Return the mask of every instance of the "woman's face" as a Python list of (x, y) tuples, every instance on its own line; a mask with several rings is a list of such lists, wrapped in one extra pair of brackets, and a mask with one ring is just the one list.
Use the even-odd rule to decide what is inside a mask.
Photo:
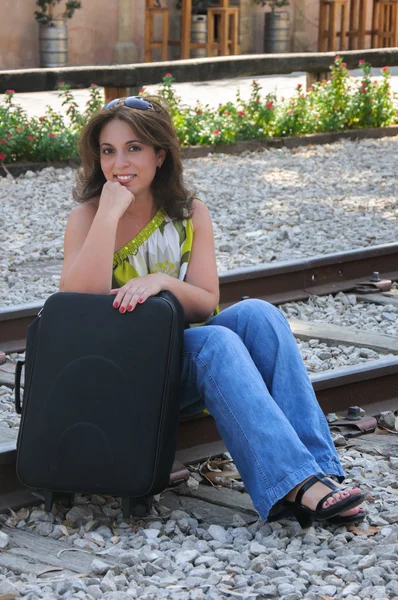
[(136, 199), (142, 197), (143, 199), (151, 193), (150, 188), (158, 166), (161, 166), (165, 156), (165, 150), (156, 151), (153, 147), (140, 142), (133, 130), (126, 122), (119, 119), (113, 119), (104, 126), (99, 136), (100, 152), (100, 162), (102, 170), (107, 181), (116, 181), (128, 188), (134, 195)]

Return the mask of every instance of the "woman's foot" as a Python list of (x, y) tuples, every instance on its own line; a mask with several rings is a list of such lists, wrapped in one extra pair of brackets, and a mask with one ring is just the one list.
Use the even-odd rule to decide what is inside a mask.
[(295, 516), (303, 528), (309, 526), (313, 520), (327, 520), (339, 518), (348, 522), (353, 520), (355, 512), (342, 517), (340, 513), (348, 513), (363, 502), (363, 495), (359, 487), (353, 487), (343, 488), (332, 479), (321, 473), (318, 473), (305, 480), (290, 491), (285, 498), (283, 503), (285, 507), (289, 508)]
[[(315, 510), (320, 500), (330, 492), (330, 488), (319, 481), (310, 486), (307, 491), (305, 491), (301, 499), (301, 504), (306, 507), (312, 510)], [(326, 509), (342, 501), (347, 499), (351, 496), (361, 494), (360, 488), (356, 486), (338, 489), (322, 503), (322, 508)], [(310, 478), (307, 478), (289, 492), (285, 499), (292, 502), (296, 499), (297, 494), (300, 489)], [(346, 516), (349, 514), (353, 514), (354, 508), (353, 508), (338, 514)], [(333, 479), (326, 477), (326, 479), (339, 488), (340, 484), (336, 483)]]

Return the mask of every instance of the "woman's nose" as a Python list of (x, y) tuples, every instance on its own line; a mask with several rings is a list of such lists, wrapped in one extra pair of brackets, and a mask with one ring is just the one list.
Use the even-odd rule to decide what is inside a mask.
[(119, 153), (117, 153), (115, 159), (115, 165), (119, 167), (125, 166), (129, 164), (129, 158), (127, 154), (123, 152)]

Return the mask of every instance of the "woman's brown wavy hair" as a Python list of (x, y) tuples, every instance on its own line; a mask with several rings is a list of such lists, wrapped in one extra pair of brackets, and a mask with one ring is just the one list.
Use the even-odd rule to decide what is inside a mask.
[(99, 137), (102, 129), (106, 124), (114, 119), (119, 119), (127, 123), (132, 129), (141, 143), (151, 146), (157, 151), (161, 149), (166, 150), (166, 155), (161, 169), (157, 169), (152, 185), (152, 191), (157, 208), (164, 208), (169, 217), (176, 219), (183, 219), (191, 216), (193, 196), (184, 184), (179, 141), (176, 134), (168, 111), (159, 98), (155, 97), (144, 97), (153, 104), (153, 109), (146, 110), (130, 108), (121, 103), (109, 109), (104, 108), (89, 121), (84, 128), (80, 139), (79, 150), (82, 166), (77, 175), (76, 185), (73, 191), (73, 195), (76, 201), (82, 203), (100, 196), (106, 180), (101, 168), (100, 159)]

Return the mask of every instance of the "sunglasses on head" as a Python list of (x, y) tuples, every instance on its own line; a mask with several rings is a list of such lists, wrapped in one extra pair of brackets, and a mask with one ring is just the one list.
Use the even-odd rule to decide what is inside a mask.
[(143, 98), (135, 96), (131, 96), (126, 98), (121, 98), (115, 99), (106, 104), (105, 109), (111, 109), (116, 106), (122, 104), (130, 108), (142, 110), (146, 110), (151, 109), (153, 110), (153, 106), (150, 102)]

